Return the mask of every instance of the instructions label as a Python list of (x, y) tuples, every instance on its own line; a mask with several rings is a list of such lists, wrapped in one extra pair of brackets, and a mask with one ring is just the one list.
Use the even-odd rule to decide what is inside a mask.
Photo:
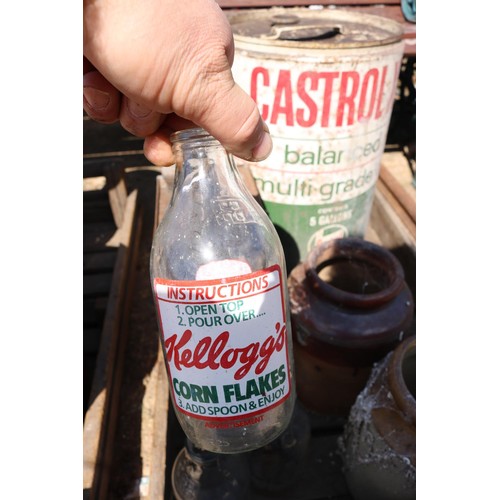
[[(259, 415), (282, 403), (290, 395), (290, 384), (285, 307), (283, 300), (283, 286), (280, 267), (276, 265), (261, 271), (228, 278), (193, 281), (178, 281), (155, 279), (154, 285), (157, 305), (160, 319), (173, 399), (178, 410), (195, 418), (219, 422)], [(247, 419), (247, 425), (261, 421), (261, 417)]]

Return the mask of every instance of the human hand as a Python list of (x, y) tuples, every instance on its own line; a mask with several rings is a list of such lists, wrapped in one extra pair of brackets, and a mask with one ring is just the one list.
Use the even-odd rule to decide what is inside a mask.
[(231, 27), (220, 7), (212, 0), (190, 0), (184, 3), (173, 0), (84, 0), (83, 18), (84, 22), (84, 109), (90, 117), (99, 122), (112, 123), (118, 120), (125, 129), (134, 135), (144, 138), (144, 154), (155, 165), (168, 165), (174, 162), (169, 136), (174, 131), (196, 125), (201, 126), (221, 142), (228, 151), (238, 157), (252, 161), (262, 160), (271, 153), (272, 140), (254, 101), (234, 82), (231, 71), (234, 54), (234, 45)]

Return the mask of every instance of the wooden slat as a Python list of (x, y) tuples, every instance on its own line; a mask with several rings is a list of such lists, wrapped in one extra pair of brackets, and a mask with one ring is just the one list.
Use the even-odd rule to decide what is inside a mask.
[(373, 241), (372, 235), (376, 234), (377, 242), (392, 252), (402, 264), (405, 274), (405, 279), (416, 302), (416, 239), (415, 235), (400, 218), (394, 207), (388, 200), (384, 191), (383, 184), (379, 180), (376, 187), (373, 204), (370, 216), (369, 228), (366, 238)]
[(382, 194), (386, 203), (391, 207), (395, 219), (394, 223), (400, 225), (400, 223), (404, 225), (410, 237), (413, 246), (415, 246), (416, 236), (416, 224), (398, 200), (381, 179), (379, 179), (377, 183), (377, 191)]
[(133, 190), (128, 196), (121, 232), (122, 237), (113, 274), (112, 285), (101, 337), (101, 341), (94, 376), (94, 380), (90, 397), (90, 404), (85, 416), (83, 433), (84, 453), (83, 476), (84, 474), (84, 498), (97, 499), (106, 499), (109, 480), (109, 473), (112, 461), (112, 450), (124, 352), (125, 341), (126, 343), (128, 303), (133, 285), (133, 280), (138, 237), (137, 233), (140, 229), (140, 220), (137, 214), (137, 191)]
[(401, 184), (386, 166), (382, 163), (380, 170), (380, 174), (379, 176), (381, 180), (386, 187), (397, 200), (410, 218), (416, 225), (416, 201), (404, 188)]
[(106, 165), (104, 169), (104, 174), (107, 181), (107, 189), (109, 201), (115, 223), (118, 228), (122, 227), (127, 201), (127, 189), (125, 183), (125, 168), (122, 166), (118, 167)]
[(158, 175), (156, 179), (156, 192), (154, 218), (154, 228), (156, 229), (160, 222), (171, 199), (173, 192), (173, 186), (175, 174), (175, 167), (162, 169), (161, 175)]
[(169, 410), (168, 383), (163, 352), (158, 338), (157, 359), (148, 379), (142, 401), (141, 444), (142, 471), (141, 477), (147, 479), (147, 484), (141, 488), (141, 500), (155, 500), (164, 498), (166, 477), (165, 472), (167, 448), (166, 444), (167, 434), (167, 417)]
[[(113, 219), (117, 227), (122, 226), (127, 197), (127, 190), (125, 182), (125, 169), (124, 162), (118, 158), (97, 158), (93, 159), (84, 159), (84, 178), (104, 176), (106, 179), (106, 188), (100, 190), (84, 192), (84, 222), (89, 222), (93, 220), (102, 221), (106, 216), (110, 206)], [(103, 211), (102, 215), (99, 210)]]
[(386, 247), (393, 248), (403, 245), (408, 246), (412, 251), (416, 253), (416, 236), (405, 224), (399, 216), (394, 207), (386, 197), (387, 191), (379, 180), (377, 183), (370, 218), (370, 224)]

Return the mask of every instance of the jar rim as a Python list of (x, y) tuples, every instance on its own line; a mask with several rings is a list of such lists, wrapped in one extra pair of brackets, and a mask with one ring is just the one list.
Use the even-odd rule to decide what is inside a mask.
[(411, 393), (405, 381), (403, 371), (403, 364), (405, 360), (411, 356), (416, 356), (416, 336), (413, 335), (402, 341), (394, 350), (389, 363), (390, 369), (388, 372), (388, 383), (395, 401), (398, 406), (414, 425), (416, 422), (416, 401), (414, 397)]
[[(344, 237), (325, 241), (310, 252), (305, 263), (306, 278), (316, 292), (329, 298), (343, 305), (362, 308), (372, 307), (390, 301), (400, 292), (404, 285), (404, 271), (399, 261), (389, 250), (361, 238), (351, 237)], [(318, 273), (318, 266), (329, 259), (339, 259), (341, 258), (349, 258), (370, 263), (383, 269), (388, 278), (388, 285), (380, 291), (362, 294), (343, 290), (321, 279)]]

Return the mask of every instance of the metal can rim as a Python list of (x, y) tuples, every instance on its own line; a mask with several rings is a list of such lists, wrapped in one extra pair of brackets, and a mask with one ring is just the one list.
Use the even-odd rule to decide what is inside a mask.
[[(377, 15), (356, 12), (344, 9), (327, 9), (317, 10), (301, 7), (273, 7), (268, 9), (249, 9), (244, 11), (228, 12), (226, 14), (233, 30), (233, 35), (235, 42), (249, 43), (259, 46), (264, 46), (309, 49), (335, 49), (339, 50), (357, 48), (374, 47), (396, 43), (402, 40), (404, 32), (403, 26), (397, 21)], [(384, 32), (384, 36), (363, 40), (347, 40), (329, 39), (305, 41), (294, 41), (264, 38), (257, 36), (242, 35), (235, 30), (235, 24), (247, 20), (264, 20), (270, 17), (284, 14), (300, 16), (313, 19), (321, 15), (331, 17), (333, 21), (348, 23), (372, 29), (376, 28), (379, 34)], [(367, 30), (365, 34), (370, 34)]]

